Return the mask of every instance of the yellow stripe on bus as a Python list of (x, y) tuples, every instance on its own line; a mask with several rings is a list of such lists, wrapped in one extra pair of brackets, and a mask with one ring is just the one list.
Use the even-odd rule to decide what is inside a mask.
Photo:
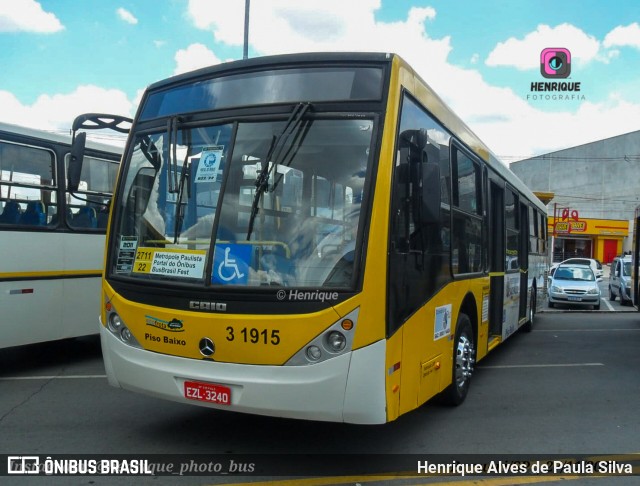
[(74, 270), (52, 271), (13, 272), (0, 273), (0, 280), (17, 279), (28, 279), (35, 280), (43, 278), (62, 277), (85, 276), (91, 275), (99, 278), (102, 274), (102, 270), (92, 269), (88, 269), (86, 270)]
[[(438, 476), (412, 475), (381, 475), (379, 476), (343, 476), (284, 480), (262, 481), (258, 484), (267, 485), (290, 486), (328, 486), (338, 484), (352, 484), (383, 481), (388, 485), (397, 480), (399, 484), (404, 484), (406, 480), (424, 480), (424, 483), (418, 482), (412, 484), (436, 484), (440, 486), (461, 486), (466, 485), (507, 486), (527, 484), (535, 484), (562, 481), (578, 480), (586, 478), (593, 479), (607, 479), (603, 477), (593, 476), (522, 476), (502, 478), (482, 478), (474, 477), (473, 479), (463, 478), (459, 480), (440, 482), (432, 482)], [(217, 486), (256, 486), (257, 482), (245, 482), (243, 483), (222, 483)]]

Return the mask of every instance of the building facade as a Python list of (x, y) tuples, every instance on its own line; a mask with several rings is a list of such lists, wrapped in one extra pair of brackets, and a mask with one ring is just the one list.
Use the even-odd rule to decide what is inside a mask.
[(553, 261), (558, 261), (575, 256), (583, 256), (597, 259), (604, 263), (610, 263), (616, 255), (632, 250), (632, 223), (636, 207), (640, 204), (640, 130), (618, 136), (511, 163), (510, 167), (533, 192), (553, 193), (553, 198), (547, 207), (549, 216), (549, 235), (552, 239)]

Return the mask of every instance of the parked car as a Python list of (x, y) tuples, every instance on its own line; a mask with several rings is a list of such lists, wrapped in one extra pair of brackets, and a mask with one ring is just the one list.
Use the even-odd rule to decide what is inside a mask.
[(567, 264), (564, 263), (557, 266), (553, 275), (551, 281), (548, 291), (548, 305), (551, 309), (557, 304), (563, 304), (581, 306), (591, 306), (595, 310), (599, 310), (600, 306), (601, 292), (597, 283), (603, 279), (596, 276), (589, 265)]
[(570, 258), (559, 263), (555, 263), (551, 265), (549, 274), (551, 275), (554, 270), (560, 265), (565, 264), (569, 264), (586, 265), (590, 266), (596, 277), (603, 277), (603, 268), (601, 263), (599, 260), (590, 258), (574, 257), (575, 258)]
[(621, 304), (631, 304), (632, 300), (631, 289), (631, 285), (632, 259), (630, 255), (615, 257), (611, 264), (611, 271), (609, 283), (609, 300), (613, 301), (619, 296)]

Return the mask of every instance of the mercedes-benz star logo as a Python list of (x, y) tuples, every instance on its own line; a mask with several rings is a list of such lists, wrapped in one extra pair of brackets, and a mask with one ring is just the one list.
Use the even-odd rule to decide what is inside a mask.
[(199, 345), (199, 349), (202, 355), (206, 357), (208, 357), (214, 354), (215, 350), (215, 346), (213, 342), (210, 338), (206, 337), (200, 340)]

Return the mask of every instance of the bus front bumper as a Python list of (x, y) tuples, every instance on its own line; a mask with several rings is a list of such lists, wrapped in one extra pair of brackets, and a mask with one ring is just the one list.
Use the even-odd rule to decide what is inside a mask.
[[(385, 368), (385, 340), (380, 341), (371, 345), (314, 365), (300, 366), (266, 366), (223, 363), (206, 360), (196, 360), (161, 354), (126, 345), (101, 325), (100, 330), (104, 363), (109, 383), (113, 386), (169, 400), (224, 410), (255, 414), (299, 419), (366, 424), (386, 423)], [(231, 390), (231, 404), (224, 405), (185, 398), (184, 381), (192, 381), (221, 385)]]

